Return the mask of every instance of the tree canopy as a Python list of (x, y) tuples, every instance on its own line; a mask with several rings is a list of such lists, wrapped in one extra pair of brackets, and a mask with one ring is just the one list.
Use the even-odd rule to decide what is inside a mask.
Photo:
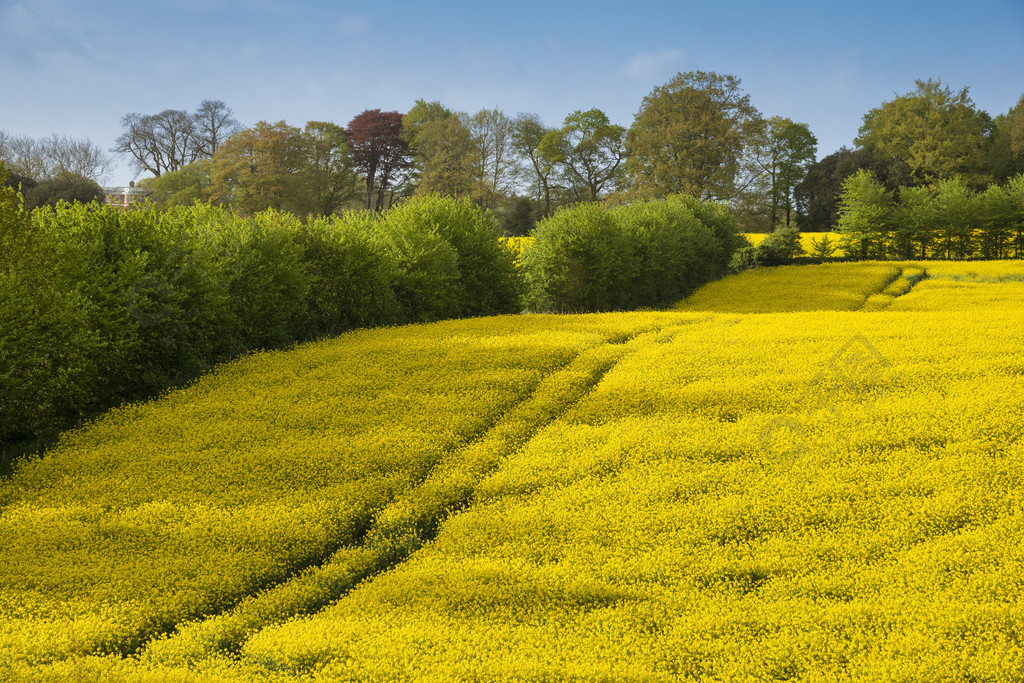
[(750, 126), (760, 115), (740, 88), (740, 81), (736, 76), (699, 71), (678, 74), (667, 83), (656, 88), (644, 99), (626, 138), (628, 157), (625, 168), (630, 195), (641, 197), (659, 197), (677, 193), (688, 194), (704, 199), (727, 200), (737, 195), (737, 181), (747, 139), (751, 133)]
[(123, 131), (110, 151), (127, 158), (138, 172), (148, 172), (158, 177), (165, 172), (174, 171), (201, 158), (209, 158), (213, 156), (227, 137), (238, 130), (238, 124), (230, 108), (221, 101), (204, 100), (193, 114), (183, 110), (168, 109), (156, 114), (145, 115), (135, 112), (124, 115), (121, 120)]
[(906, 163), (911, 170), (913, 182), (918, 185), (930, 185), (958, 174), (973, 184), (982, 185), (987, 181), (982, 171), (991, 120), (986, 114), (978, 111), (969, 96), (967, 87), (955, 93), (938, 79), (924, 81), (918, 80), (914, 91), (901, 95), (866, 113), (856, 141), (857, 146), (873, 148), (883, 155)]
[(404, 176), (404, 172), (411, 166), (409, 143), (403, 134), (402, 114), (396, 111), (383, 112), (379, 109), (364, 110), (350, 121), (347, 128), (349, 143), (356, 168), (362, 173), (365, 185), (365, 208), (380, 211), (393, 200), (394, 193)]
[(567, 187), (573, 199), (585, 201), (597, 201), (606, 191), (617, 189), (622, 175), (621, 165), (625, 157), (624, 140), (626, 130), (621, 126), (612, 124), (604, 112), (596, 108), (585, 111), (576, 111), (566, 117), (561, 128), (549, 131), (539, 143), (538, 152), (545, 161), (561, 169)]

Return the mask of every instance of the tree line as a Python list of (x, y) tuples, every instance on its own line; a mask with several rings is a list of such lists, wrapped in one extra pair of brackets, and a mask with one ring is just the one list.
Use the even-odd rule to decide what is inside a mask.
[(940, 179), (932, 184), (902, 186), (891, 192), (871, 170), (860, 169), (843, 181), (839, 199), (839, 226), (846, 254), (860, 258), (945, 259), (979, 259), (1024, 258), (1024, 172), (1001, 184), (991, 183), (982, 192), (972, 188), (970, 181), (959, 175)]
[[(593, 200), (633, 201), (684, 193), (706, 200), (730, 202), (747, 223), (766, 229), (776, 223), (792, 224), (795, 220), (794, 189), (816, 157), (817, 140), (806, 125), (778, 116), (764, 118), (753, 106), (736, 77), (708, 72), (680, 74), (645, 98), (634, 124), (629, 129), (613, 123), (599, 108), (570, 112), (558, 126), (546, 126), (535, 113), (508, 115), (496, 108), (471, 113), (451, 110), (441, 102), (418, 100), (408, 112), (365, 110), (342, 127), (332, 122), (308, 122), (304, 128), (262, 121), (229, 137), (212, 155), (173, 167), (151, 156), (137, 161), (154, 174), (144, 182), (159, 203), (174, 205), (205, 199), (251, 212), (271, 207), (306, 215), (325, 216), (358, 205), (378, 212), (407, 197), (430, 194), (464, 197), (500, 216), (505, 234), (524, 234), (560, 206)], [(145, 153), (142, 144), (129, 144), (140, 115), (128, 115), (118, 152)]]
[[(805, 123), (760, 114), (734, 75), (697, 71), (680, 73), (645, 96), (629, 128), (612, 123), (599, 108), (571, 112), (556, 126), (546, 126), (536, 114), (508, 115), (496, 108), (462, 113), (435, 101), (417, 100), (408, 112), (365, 110), (344, 125), (313, 120), (300, 127), (263, 121), (244, 129), (224, 102), (204, 100), (195, 111), (166, 110), (157, 114), (130, 113), (121, 118), (123, 131), (110, 151), (129, 160), (158, 204), (173, 206), (205, 200), (252, 214), (269, 207), (305, 216), (327, 216), (356, 207), (380, 211), (405, 198), (431, 193), (465, 198), (496, 213), (506, 234), (524, 234), (558, 207), (583, 201), (607, 200), (617, 203), (682, 194), (729, 204), (745, 231), (767, 231), (781, 226), (816, 232), (837, 229), (842, 183), (861, 169), (871, 171), (890, 192), (902, 187), (930, 187), (955, 175), (976, 191), (1024, 171), (1024, 97), (1008, 112), (994, 116), (975, 107), (966, 87), (956, 92), (939, 80), (916, 81), (915, 88), (867, 112), (854, 143), (818, 160), (816, 137)], [(0, 136), (0, 157), (15, 174), (10, 182), (35, 182), (56, 169), (94, 179), (111, 161), (85, 140), (97, 165), (41, 164), (24, 139)], [(54, 193), (29, 203), (56, 203)]]
[(853, 149), (845, 147), (813, 164), (795, 188), (794, 195), (799, 216), (798, 225), (803, 231), (822, 231), (839, 226), (844, 181), (861, 171), (870, 172), (886, 191), (898, 196), (903, 188), (937, 188), (941, 182), (959, 178), (965, 188), (980, 192), (992, 184), (1005, 184), (1010, 178), (1024, 172), (1024, 94), (1008, 112), (994, 117), (974, 105), (967, 87), (955, 92), (939, 80), (916, 81), (915, 90), (901, 94), (865, 114)]
[(28, 207), (32, 207), (56, 203), (61, 200), (86, 202), (103, 197), (102, 189), (97, 181), (108, 177), (113, 167), (113, 159), (100, 148), (89, 140), (55, 134), (39, 139), (21, 135), (14, 135), (0, 129), (0, 158), (11, 170), (7, 185), (21, 188)]

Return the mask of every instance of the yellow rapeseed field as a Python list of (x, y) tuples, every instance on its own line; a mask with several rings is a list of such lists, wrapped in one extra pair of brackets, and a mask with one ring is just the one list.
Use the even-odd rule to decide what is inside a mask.
[[(834, 256), (843, 256), (843, 251), (840, 246), (840, 241), (841, 235), (835, 232), (823, 233), (815, 233), (805, 232), (800, 234), (800, 242), (807, 255), (813, 254), (816, 244), (826, 241), (835, 247)], [(768, 235), (768, 233), (744, 233), (744, 235), (753, 246), (758, 246)]]
[(1024, 391), (1024, 264), (907, 262), (810, 265), (757, 270), (707, 285), (673, 311), (570, 316), (520, 315), (355, 332), (285, 352), (252, 355), (151, 403), (118, 410), (70, 435), (44, 459), (23, 464), (0, 488), (0, 674), (15, 680), (260, 681), (1003, 681), (1024, 679)]

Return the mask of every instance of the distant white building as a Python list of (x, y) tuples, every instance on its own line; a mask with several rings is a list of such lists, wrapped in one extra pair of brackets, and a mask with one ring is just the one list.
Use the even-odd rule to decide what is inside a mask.
[(105, 205), (125, 209), (140, 204), (150, 197), (152, 192), (145, 188), (137, 186), (134, 181), (130, 181), (129, 186), (113, 187), (104, 187), (105, 199)]

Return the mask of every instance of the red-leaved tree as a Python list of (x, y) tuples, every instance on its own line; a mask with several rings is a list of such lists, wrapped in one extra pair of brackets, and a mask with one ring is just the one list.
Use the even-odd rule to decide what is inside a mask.
[(411, 160), (408, 143), (403, 137), (402, 114), (395, 111), (382, 113), (380, 109), (365, 110), (350, 121), (347, 130), (349, 144), (356, 167), (364, 175), (366, 188), (366, 209), (383, 210), (386, 196), (390, 200), (406, 169), (410, 166)]

